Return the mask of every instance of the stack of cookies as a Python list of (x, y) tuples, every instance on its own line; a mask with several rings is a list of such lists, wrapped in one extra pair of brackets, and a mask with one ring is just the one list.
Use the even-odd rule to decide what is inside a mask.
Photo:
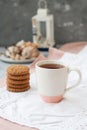
[(7, 70), (7, 89), (8, 91), (17, 92), (22, 92), (27, 91), (30, 87), (29, 81), (30, 77), (29, 71), (29, 67), (22, 65), (12, 65), (8, 67)]

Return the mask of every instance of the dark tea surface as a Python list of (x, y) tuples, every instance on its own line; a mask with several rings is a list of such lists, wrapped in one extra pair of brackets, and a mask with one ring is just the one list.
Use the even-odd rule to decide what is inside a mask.
[(55, 64), (51, 63), (53, 64), (46, 64), (40, 65), (40, 67), (50, 69), (57, 69), (64, 68), (64, 66), (59, 64)]

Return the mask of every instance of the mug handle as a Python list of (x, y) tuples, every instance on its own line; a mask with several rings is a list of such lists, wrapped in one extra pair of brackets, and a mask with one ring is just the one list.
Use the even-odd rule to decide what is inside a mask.
[(79, 76), (77, 82), (73, 85), (66, 89), (66, 93), (69, 89), (70, 90), (74, 87), (78, 86), (80, 84), (82, 77), (80, 70), (76, 68), (69, 68), (68, 71), (69, 69), (68, 74), (69, 74), (73, 71), (77, 72)]

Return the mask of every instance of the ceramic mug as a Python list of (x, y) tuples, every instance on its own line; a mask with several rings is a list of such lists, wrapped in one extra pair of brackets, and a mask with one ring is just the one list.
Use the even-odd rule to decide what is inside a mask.
[[(75, 87), (80, 83), (81, 79), (81, 73), (79, 69), (75, 68), (70, 68), (67, 66), (66, 66), (62, 63), (58, 62), (54, 60), (42, 60), (44, 61), (39, 61), (38, 64), (37, 62), (35, 66), (36, 70), (36, 75), (37, 83), (38, 91), (40, 95), (45, 102), (55, 103), (60, 101), (62, 100), (65, 93), (67, 91), (73, 88), (74, 87)], [(71, 71), (76, 71), (78, 75), (78, 78), (76, 83), (71, 86), (72, 87), (67, 88), (68, 76), (69, 75)]]

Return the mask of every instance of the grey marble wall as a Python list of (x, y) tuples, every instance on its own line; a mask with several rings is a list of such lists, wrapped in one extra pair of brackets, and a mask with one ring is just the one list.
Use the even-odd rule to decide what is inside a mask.
[[(63, 44), (67, 42), (80, 41), (86, 41), (87, 39), (87, 0), (47, 0), (48, 6), (48, 7), (53, 15), (54, 13), (55, 23), (54, 22), (55, 30), (55, 40), (57, 45)], [(32, 32), (31, 21), (31, 17), (36, 14), (37, 8), (37, 4), (38, 0), (0, 0), (0, 46), (5, 45), (5, 46), (10, 45), (22, 39), (26, 40), (27, 42), (28, 40), (32, 41)]]

